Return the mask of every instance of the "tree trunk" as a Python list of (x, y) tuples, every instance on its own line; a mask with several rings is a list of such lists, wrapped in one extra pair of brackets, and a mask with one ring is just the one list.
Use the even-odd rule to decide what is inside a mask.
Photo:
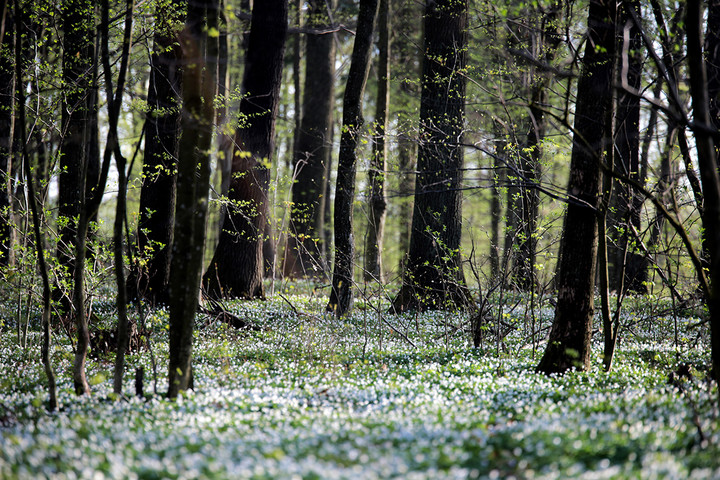
[(568, 189), (569, 201), (565, 218), (560, 250), (560, 263), (557, 281), (558, 296), (554, 319), (548, 344), (536, 371), (545, 373), (564, 372), (572, 368), (587, 369), (590, 364), (592, 323), (598, 226), (597, 222), (602, 154), (606, 149), (613, 133), (606, 131), (606, 118), (612, 106), (612, 90), (615, 43), (615, 2), (611, 0), (591, 0), (588, 18), (589, 31), (583, 58), (583, 72), (579, 82), (575, 115), (575, 123)]
[[(335, 52), (335, 39), (331, 33), (311, 33), (307, 35), (305, 56), (306, 73), (303, 91), (303, 113), (294, 154), (295, 181), (292, 186), (292, 206), (290, 216), (290, 233), (285, 253), (283, 270), (286, 277), (323, 277), (327, 270), (325, 259), (327, 243), (324, 237), (324, 209), (328, 199), (325, 192), (328, 181), (326, 171), (332, 148), (332, 129), (334, 98)], [(306, 26), (319, 30), (329, 24), (326, 1), (311, 1)]]
[(335, 197), (334, 224), (335, 250), (334, 267), (332, 279), (332, 289), (326, 309), (339, 317), (344, 316), (352, 307), (352, 290), (354, 261), (353, 208), (355, 192), (356, 164), (356, 151), (364, 120), (362, 114), (362, 101), (370, 64), (370, 58), (375, 20), (377, 15), (379, 0), (360, 0), (357, 27), (343, 103), (343, 120), (339, 154)]
[(11, 265), (12, 247), (12, 228), (10, 182), (12, 159), (15, 116), (15, 72), (12, 55), (15, 51), (15, 35), (13, 24), (15, 12), (8, 7), (4, 17), (4, 34), (0, 51), (0, 267), (7, 267)]
[(420, 112), (420, 142), (418, 154), (418, 167), (408, 263), (401, 290), (392, 305), (395, 311), (464, 307), (469, 302), (468, 293), (464, 283), (460, 254), (461, 226), (461, 195), (463, 156), (462, 138), (464, 129), (465, 78), (462, 72), (465, 67), (468, 5), (466, 0), (444, 0), (426, 4), (424, 19), (424, 50)]
[[(48, 392), (49, 396), (48, 411), (54, 411), (58, 409), (56, 378), (51, 358), (51, 337), (52, 333), (50, 324), (51, 306), (51, 290), (46, 257), (45, 240), (41, 226), (44, 218), (36, 189), (36, 184), (27, 150), (27, 145), (23, 140), (20, 153), (29, 195), (28, 201), (32, 219), (32, 225), (39, 271), (43, 287), (42, 296), (43, 305), (41, 326), (43, 331), (41, 351), (41, 359), (48, 382)], [(17, 95), (18, 116), (21, 138), (26, 138), (25, 92), (20, 86), (23, 82), (17, 81), (18, 89), (11, 94)], [(18, 0), (14, 0), (13, 5), (14, 29), (18, 38), (24, 33), (23, 14)], [(22, 79), (23, 65), (23, 56), (21, 42), (17, 42), (14, 46), (15, 62), (15, 78)], [(12, 22), (5, 25), (12, 26)], [(5, 35), (10, 36), (7, 30)]]
[[(526, 122), (526, 130), (519, 154), (520, 159), (518, 165), (520, 177), (519, 188), (519, 223), (516, 228), (517, 234), (517, 248), (513, 250), (514, 254), (514, 287), (524, 291), (532, 291), (536, 284), (535, 266), (536, 262), (537, 238), (536, 233), (540, 199), (538, 187), (541, 177), (542, 144), (546, 133), (545, 105), (547, 104), (547, 91), (552, 80), (546, 72), (531, 67), (529, 81), (530, 99)], [(551, 65), (561, 41), (561, 36), (558, 32), (558, 23), (562, 16), (562, 5), (560, 1), (553, 1), (546, 10), (535, 6), (529, 15), (539, 16), (536, 25), (537, 33), (531, 33), (527, 41), (533, 55), (546, 65)], [(532, 26), (534, 21), (530, 20)]]
[[(85, 304), (84, 279), (85, 275), (86, 239), (90, 212), (86, 204), (87, 193), (86, 188), (91, 159), (94, 109), (96, 105), (93, 91), (94, 53), (94, 3), (88, 0), (71, 0), (63, 5), (63, 77), (65, 94), (62, 121), (64, 134), (61, 147), (60, 164), (58, 210), (61, 221), (58, 255), (60, 264), (68, 269), (69, 275), (65, 278), (72, 283), (72, 300), (78, 340), (76, 347), (73, 369), (73, 382), (76, 394), (86, 394), (90, 391), (85, 372), (85, 364), (89, 343), (89, 332)], [(61, 309), (68, 315), (70, 307), (66, 301)]]
[[(710, 294), (707, 300), (710, 313), (712, 360), (712, 371), (716, 382), (720, 383), (720, 177), (718, 173), (718, 160), (713, 137), (718, 135), (718, 129), (712, 124), (708, 80), (702, 48), (702, 3), (698, 0), (688, 0), (686, 14), (687, 50), (694, 121), (693, 127), (704, 196), (704, 210), (703, 225), (705, 229), (705, 242), (706, 250), (709, 254), (710, 272)], [(711, 36), (706, 45), (707, 51), (711, 52), (720, 47), (716, 36)], [(711, 16), (717, 16), (720, 6), (715, 2), (711, 7)]]
[(169, 285), (169, 383), (167, 397), (174, 398), (181, 392), (191, 387), (192, 340), (202, 272), (210, 172), (210, 153), (214, 115), (213, 101), (216, 85), (215, 71), (211, 68), (202, 68), (212, 63), (207, 61), (208, 37), (205, 27), (209, 9), (217, 10), (217, 0), (207, 0), (189, 5), (185, 29), (179, 38), (183, 57), (183, 106), (181, 120), (182, 133), (178, 158), (177, 197)]
[(180, 47), (177, 43), (177, 26), (184, 8), (185, 0), (173, 0), (168, 8), (157, 8), (153, 52), (150, 58), (150, 78), (148, 90), (148, 105), (150, 110), (147, 115), (145, 125), (145, 142), (142, 186), (140, 200), (138, 228), (138, 243), (140, 260), (146, 259), (147, 265), (130, 278), (129, 292), (154, 303), (164, 304), (168, 303), (168, 291), (170, 255), (172, 245), (176, 189), (176, 173), (180, 134), (182, 80)]
[(203, 286), (207, 295), (216, 299), (225, 297), (264, 298), (263, 280), (264, 276), (263, 243), (267, 218), (270, 173), (269, 166), (274, 148), (274, 130), (282, 78), (283, 58), (287, 28), (288, 0), (268, 0), (254, 3), (252, 21), (243, 82), (243, 90), (246, 94), (241, 101), (240, 112), (242, 119), (248, 125), (240, 125), (236, 135), (236, 148), (232, 161), (232, 175), (228, 196), (229, 201), (220, 236), (212, 261), (203, 278)]
[[(620, 84), (629, 86), (632, 90), (619, 89), (617, 96), (615, 147), (615, 168), (623, 175), (637, 181), (640, 175), (639, 157), (640, 143), (640, 99), (635, 92), (639, 91), (643, 64), (641, 54), (642, 40), (638, 26), (632, 21), (631, 8), (639, 17), (640, 9), (639, 0), (633, 0), (620, 3), (618, 26), (622, 28), (619, 47)], [(621, 284), (623, 289), (640, 293), (646, 293), (645, 279), (646, 270), (642, 268), (643, 262), (642, 255), (629, 248), (631, 225), (640, 230), (640, 213), (633, 189), (627, 184), (615, 181), (608, 215), (607, 234), (610, 238), (608, 249), (609, 288), (621, 294)]]
[(378, 60), (376, 112), (373, 137), (373, 149), (368, 174), (368, 185), (369, 215), (365, 246), (364, 269), (363, 275), (366, 281), (378, 281), (384, 284), (384, 275), (382, 257), (386, 210), (387, 204), (385, 196), (385, 176), (387, 151), (385, 133), (388, 121), (390, 66), (389, 58), (390, 40), (390, 23), (389, 0), (380, 0), (378, 19)]
[(102, 0), (102, 20), (101, 25), (103, 70), (105, 75), (105, 88), (108, 101), (108, 118), (109, 130), (106, 143), (105, 158), (109, 159), (110, 155), (115, 157), (118, 175), (118, 192), (113, 232), (114, 259), (117, 289), (116, 304), (118, 312), (117, 341), (113, 390), (115, 394), (122, 394), (122, 385), (125, 362), (125, 353), (129, 343), (129, 322), (127, 314), (127, 296), (124, 257), (124, 226), (126, 218), (127, 184), (126, 160), (120, 149), (118, 133), (118, 122), (122, 101), (131, 48), (134, 5), (134, 0), (127, 0), (122, 48), (118, 78), (117, 90), (113, 91), (113, 84), (109, 42), (109, 0)]

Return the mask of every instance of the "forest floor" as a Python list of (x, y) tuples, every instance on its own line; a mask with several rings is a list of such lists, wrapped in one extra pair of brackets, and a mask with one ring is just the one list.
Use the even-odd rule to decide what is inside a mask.
[[(553, 314), (548, 304), (530, 311), (522, 297), (503, 299), (504, 309), (494, 307), (483, 344), (475, 350), (469, 341), (468, 316), (445, 312), (397, 316), (385, 315), (386, 304), (380, 300), (357, 301), (352, 317), (341, 321), (323, 313), (324, 297), (289, 293), (261, 302), (230, 302), (227, 306), (235, 315), (268, 327), (262, 332), (237, 331), (217, 321), (197, 331), (194, 348), (195, 389), (173, 403), (162, 397), (167, 387), (167, 312), (151, 311), (146, 318), (151, 348), (129, 354), (123, 399), (111, 395), (114, 354), (102, 354), (88, 362), (93, 395), (81, 398), (73, 396), (70, 371), (73, 355), (69, 336), (56, 332), (52, 356), (58, 378), (60, 411), (48, 414), (46, 382), (40, 360), (39, 313), (32, 313), (26, 348), (19, 347), (15, 323), (5, 315), (0, 334), (0, 479), (63, 478), (303, 479), (590, 478), (720, 478), (720, 422), (716, 388), (707, 381), (709, 358), (707, 329), (689, 311), (685, 317), (674, 316), (654, 297), (631, 298), (623, 316), (618, 351), (612, 372), (604, 373), (601, 363), (602, 341), (599, 320), (594, 338), (594, 362), (591, 370), (550, 377), (534, 373)], [(95, 314), (110, 326), (114, 316), (111, 298), (95, 300)], [(144, 398), (134, 396), (134, 372), (139, 365), (145, 368)], [(500, 337), (492, 324), (502, 323)]]

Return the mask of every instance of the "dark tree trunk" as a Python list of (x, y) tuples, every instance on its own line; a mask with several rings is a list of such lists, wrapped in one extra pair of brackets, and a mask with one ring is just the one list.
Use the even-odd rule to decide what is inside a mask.
[[(307, 35), (305, 55), (306, 71), (303, 92), (302, 118), (294, 154), (295, 181), (292, 187), (292, 203), (290, 229), (283, 267), (285, 277), (323, 277), (327, 270), (325, 259), (327, 244), (324, 237), (324, 211), (327, 198), (325, 192), (328, 181), (326, 174), (332, 148), (332, 130), (334, 95), (335, 38), (331, 33), (311, 33)], [(310, 28), (320, 30), (329, 24), (326, 1), (310, 1), (309, 15), (306, 24)]]
[[(708, 82), (709, 108), (710, 118), (716, 128), (720, 128), (720, 0), (709, 0), (708, 5), (708, 16), (705, 40), (705, 54)], [(720, 159), (719, 147), (717, 140), (715, 145), (716, 153)]]
[(572, 368), (587, 369), (590, 364), (593, 303), (597, 246), (599, 194), (602, 156), (608, 147), (612, 132), (606, 131), (606, 120), (612, 108), (612, 89), (615, 46), (615, 21), (616, 9), (614, 0), (591, 0), (588, 18), (589, 32), (583, 59), (583, 72), (579, 82), (575, 115), (575, 123), (568, 189), (569, 201), (565, 218), (560, 250), (560, 263), (557, 281), (558, 296), (554, 319), (547, 347), (536, 370), (544, 373), (564, 372)]
[(216, 90), (216, 70), (202, 67), (215, 63), (207, 61), (208, 37), (205, 27), (209, 10), (217, 10), (217, 0), (206, 0), (202, 2), (194, 2), (189, 5), (185, 30), (180, 36), (183, 59), (183, 106), (181, 120), (182, 133), (178, 158), (177, 197), (169, 285), (169, 383), (167, 397), (174, 398), (182, 391), (192, 387), (192, 340), (202, 272), (210, 172), (210, 153), (214, 115), (213, 101)]
[(362, 114), (362, 100), (370, 65), (370, 58), (375, 20), (377, 15), (379, 0), (360, 0), (356, 34), (352, 52), (350, 68), (344, 94), (343, 107), (343, 117), (338, 164), (334, 210), (335, 253), (331, 295), (326, 309), (339, 317), (344, 316), (352, 307), (352, 293), (354, 258), (353, 215), (353, 207), (355, 192), (356, 164), (356, 151), (364, 120)]
[(493, 182), (492, 184), (490, 213), (491, 215), (490, 249), (489, 256), (492, 282), (500, 282), (500, 228), (502, 217), (502, 210), (501, 187), (505, 181), (506, 173), (504, 155), (505, 149), (504, 140), (501, 140), (501, 134), (496, 133), (495, 146), (492, 165)]
[(129, 343), (129, 322), (127, 314), (127, 295), (124, 259), (125, 251), (124, 226), (126, 218), (127, 184), (126, 160), (121, 152), (118, 134), (118, 122), (122, 101), (131, 48), (134, 5), (134, 0), (127, 0), (126, 7), (121, 58), (116, 91), (113, 90), (112, 68), (110, 60), (109, 33), (109, 18), (110, 8), (108, 0), (102, 0), (102, 9), (101, 34), (103, 47), (102, 56), (106, 95), (108, 102), (108, 133), (106, 145), (105, 158), (109, 160), (111, 154), (115, 158), (118, 175), (118, 192), (113, 232), (114, 259), (117, 289), (116, 304), (118, 313), (117, 340), (113, 392), (122, 395), (122, 386), (125, 363), (125, 352)]
[(468, 294), (464, 282), (460, 253), (461, 227), (461, 193), (463, 157), (462, 140), (464, 128), (465, 96), (465, 77), (460, 72), (465, 68), (468, 5), (466, 0), (444, 0), (426, 4), (424, 19), (424, 50), (420, 112), (420, 138), (414, 207), (407, 270), (404, 275), (402, 288), (393, 305), (394, 311), (464, 307), (468, 302)]
[[(629, 86), (633, 91), (629, 91), (621, 88), (617, 95), (615, 150), (614, 168), (622, 174), (636, 181), (640, 178), (639, 154), (640, 146), (640, 99), (635, 93), (640, 87), (643, 62), (641, 49), (642, 45), (641, 35), (637, 25), (632, 20), (630, 9), (640, 16), (639, 0), (633, 0), (620, 3), (618, 24), (620, 28), (619, 63), (620, 84)], [(610, 238), (608, 250), (609, 288), (619, 293), (623, 289), (644, 294), (648, 290), (644, 284), (646, 271), (643, 267), (643, 256), (630, 247), (630, 225), (639, 230), (641, 217), (633, 189), (627, 184), (615, 181), (608, 214), (607, 233)]]
[(12, 253), (12, 228), (10, 184), (11, 170), (13, 151), (13, 141), (15, 117), (15, 71), (12, 57), (15, 51), (15, 34), (13, 26), (13, 18), (14, 12), (8, 7), (4, 17), (4, 34), (0, 51), (0, 268), (10, 266)]
[[(73, 368), (74, 389), (77, 394), (86, 394), (90, 391), (85, 372), (85, 363), (89, 345), (89, 332), (85, 304), (84, 278), (85, 274), (86, 238), (91, 213), (86, 202), (89, 197), (86, 191), (91, 165), (94, 110), (96, 106), (93, 81), (94, 67), (94, 3), (88, 0), (71, 0), (63, 5), (63, 76), (65, 95), (63, 103), (63, 136), (60, 159), (58, 212), (61, 223), (58, 255), (60, 264), (68, 269), (67, 280), (72, 282), (72, 300), (78, 337)], [(62, 311), (67, 315), (70, 311), (69, 302), (63, 302)]]
[(365, 241), (364, 276), (365, 281), (378, 281), (384, 284), (384, 274), (382, 256), (387, 202), (385, 196), (385, 176), (387, 151), (385, 133), (388, 121), (390, 66), (389, 58), (390, 40), (390, 23), (389, 0), (380, 0), (378, 18), (378, 60), (376, 113), (374, 127), (373, 149), (368, 174), (368, 197), (369, 203), (367, 232)]
[(154, 303), (168, 303), (168, 291), (170, 256), (173, 234), (176, 187), (176, 173), (180, 134), (180, 118), (182, 85), (181, 52), (178, 44), (176, 26), (181, 17), (185, 0), (174, 0), (168, 8), (158, 8), (156, 15), (156, 29), (154, 35), (154, 50), (149, 61), (151, 65), (148, 92), (148, 105), (150, 110), (147, 115), (145, 125), (145, 141), (143, 173), (143, 183), (141, 189), (138, 228), (138, 244), (140, 257), (148, 259), (146, 265), (141, 271), (136, 271), (130, 279), (129, 292)]
[[(712, 123), (708, 80), (702, 48), (702, 2), (698, 0), (688, 0), (686, 14), (687, 50), (693, 111), (693, 131), (695, 138), (704, 196), (704, 212), (703, 223), (705, 230), (705, 249), (709, 253), (710, 275), (710, 290), (707, 300), (710, 313), (712, 361), (712, 371), (716, 382), (720, 383), (720, 177), (718, 173), (718, 162), (713, 136), (717, 138), (718, 130)], [(706, 45), (707, 52), (720, 48), (717, 36), (710, 36)], [(720, 5), (715, 2), (711, 5), (711, 18), (719, 14)]]
[(246, 94), (241, 101), (240, 112), (247, 124), (239, 128), (236, 135), (236, 147), (232, 161), (232, 175), (228, 196), (230, 200), (217, 247), (210, 265), (203, 278), (203, 284), (206, 294), (212, 298), (234, 297), (249, 298), (264, 298), (263, 280), (264, 276), (263, 243), (267, 218), (270, 173), (269, 166), (274, 148), (274, 130), (282, 78), (283, 58), (287, 28), (288, 0), (268, 0), (254, 3), (252, 20), (243, 81), (243, 90)]

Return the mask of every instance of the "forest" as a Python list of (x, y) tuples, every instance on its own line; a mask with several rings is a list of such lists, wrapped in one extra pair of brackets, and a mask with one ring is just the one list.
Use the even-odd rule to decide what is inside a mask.
[(720, 0), (0, 0), (0, 478), (274, 479), (497, 478), (720, 478)]

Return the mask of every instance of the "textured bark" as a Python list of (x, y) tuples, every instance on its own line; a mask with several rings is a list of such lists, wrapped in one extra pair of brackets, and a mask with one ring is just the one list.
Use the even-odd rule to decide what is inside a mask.
[(274, 149), (274, 132), (278, 106), (287, 26), (288, 0), (269, 0), (254, 3), (253, 16), (247, 52), (243, 83), (243, 90), (246, 94), (241, 101), (240, 112), (248, 125), (241, 125), (236, 134), (236, 147), (232, 161), (232, 175), (228, 195), (229, 203), (218, 243), (211, 263), (203, 278), (203, 286), (207, 295), (215, 299), (225, 297), (264, 298), (263, 280), (264, 276), (263, 243), (266, 228), (270, 174), (269, 165)]
[[(642, 59), (642, 40), (638, 27), (632, 20), (630, 9), (640, 16), (640, 6), (638, 0), (622, 2), (619, 9), (620, 43), (618, 47), (620, 84), (629, 86), (633, 91), (622, 89), (618, 90), (617, 99), (615, 141), (615, 169), (636, 181), (640, 178), (639, 154), (640, 148), (640, 100), (634, 91), (639, 91), (643, 64)], [(640, 230), (640, 209), (633, 189), (625, 183), (614, 182), (610, 206), (608, 213), (607, 233), (610, 238), (608, 249), (609, 288), (616, 291), (628, 290), (644, 294), (647, 290), (645, 284), (647, 271), (643, 266), (643, 256), (629, 247), (631, 225)]]
[(536, 370), (545, 373), (564, 372), (572, 368), (587, 369), (590, 364), (592, 323), (598, 224), (596, 214), (598, 208), (602, 154), (606, 149), (612, 133), (606, 130), (606, 117), (612, 106), (612, 90), (615, 43), (615, 2), (611, 0), (591, 0), (588, 17), (589, 31), (583, 58), (583, 72), (579, 80), (568, 190), (569, 198), (560, 248), (560, 263), (557, 281), (558, 296), (554, 319), (547, 347)]
[[(710, 100), (707, 74), (702, 49), (702, 2), (698, 0), (688, 0), (686, 13), (687, 49), (694, 122), (693, 127), (704, 196), (704, 209), (703, 224), (705, 228), (705, 248), (709, 255), (710, 291), (707, 301), (710, 314), (712, 370), (716, 382), (720, 383), (720, 177), (718, 173), (718, 161), (713, 137), (718, 135), (718, 129), (714, 125), (711, 118)], [(706, 47), (709, 52), (720, 47), (716, 36), (710, 36)], [(711, 15), (718, 15), (717, 10), (720, 6), (711, 4)]]
[[(0, 267), (6, 267), (11, 265), (12, 249), (12, 225), (10, 194), (10, 182), (13, 148), (13, 141), (15, 117), (15, 69), (13, 63), (13, 56), (15, 52), (15, 34), (13, 26), (14, 18), (14, 12), (8, 8), (4, 18), (4, 34), (0, 51)], [(22, 55), (20, 52), (19, 63)]]
[(378, 281), (384, 284), (384, 274), (382, 256), (387, 202), (385, 196), (385, 176), (387, 151), (385, 133), (388, 121), (390, 66), (389, 57), (390, 41), (389, 0), (380, 0), (378, 18), (378, 61), (376, 111), (374, 126), (372, 155), (368, 172), (368, 197), (369, 203), (367, 232), (365, 242), (364, 270), (363, 274), (366, 281)]
[(208, 37), (205, 28), (208, 9), (217, 10), (217, 2), (213, 0), (194, 2), (189, 6), (185, 29), (180, 37), (183, 59), (183, 105), (181, 121), (182, 131), (178, 161), (177, 194), (169, 289), (169, 347), (168, 398), (175, 398), (180, 392), (192, 387), (192, 340), (202, 272), (210, 172), (210, 150), (214, 117), (213, 101), (216, 85), (215, 70), (206, 67)]
[[(85, 365), (89, 344), (89, 333), (85, 299), (84, 279), (88, 224), (91, 214), (86, 203), (87, 196), (86, 187), (91, 165), (94, 109), (96, 105), (93, 92), (94, 54), (94, 4), (88, 0), (71, 0), (63, 5), (63, 77), (65, 96), (63, 102), (63, 139), (61, 144), (58, 209), (60, 218), (65, 219), (60, 228), (59, 263), (69, 271), (67, 279), (72, 282), (72, 299), (77, 335), (77, 340), (73, 368), (73, 380), (75, 392), (80, 395), (89, 393), (90, 389), (85, 375)], [(71, 307), (64, 301), (62, 309), (67, 315)]]
[(361, 0), (358, 15), (357, 28), (343, 102), (343, 117), (336, 185), (334, 219), (335, 254), (331, 294), (326, 308), (337, 316), (344, 316), (352, 307), (352, 291), (354, 260), (353, 211), (357, 159), (356, 151), (363, 122), (362, 109), (362, 100), (369, 69), (373, 32), (378, 9), (379, 0)]
[[(325, 194), (328, 178), (326, 173), (332, 147), (332, 130), (334, 95), (335, 40), (333, 34), (319, 34), (311, 33), (307, 35), (305, 54), (306, 73), (303, 91), (302, 119), (298, 131), (294, 154), (295, 181), (292, 187), (292, 204), (290, 224), (290, 233), (284, 259), (284, 275), (291, 277), (325, 277), (327, 266), (325, 261), (327, 244), (324, 233), (324, 210), (328, 198)], [(311, 1), (306, 25), (313, 29), (320, 29), (329, 23), (326, 1)]]
[(468, 294), (465, 286), (460, 255), (461, 223), (461, 194), (463, 157), (462, 138), (464, 128), (465, 78), (461, 72), (465, 67), (467, 28), (467, 0), (445, 0), (426, 4), (424, 19), (424, 50), (420, 112), (420, 138), (415, 195), (408, 262), (401, 290), (393, 304), (394, 311), (464, 307), (468, 301)]
[(182, 73), (180, 69), (181, 53), (177, 40), (176, 25), (181, 16), (185, 0), (174, 0), (168, 8), (159, 8), (156, 13), (156, 26), (153, 51), (150, 60), (150, 78), (148, 90), (148, 102), (149, 110), (145, 123), (145, 142), (143, 172), (143, 181), (140, 198), (138, 229), (139, 256), (148, 258), (144, 271), (136, 271), (130, 279), (129, 291), (154, 303), (167, 303), (171, 246), (173, 238), (177, 161), (180, 137), (180, 117), (182, 85)]
[[(708, 15), (705, 39), (705, 53), (707, 77), (707, 84), (709, 100), (709, 110), (710, 118), (716, 128), (720, 128), (720, 0), (708, 0)], [(716, 139), (716, 154), (720, 159), (720, 147)]]

